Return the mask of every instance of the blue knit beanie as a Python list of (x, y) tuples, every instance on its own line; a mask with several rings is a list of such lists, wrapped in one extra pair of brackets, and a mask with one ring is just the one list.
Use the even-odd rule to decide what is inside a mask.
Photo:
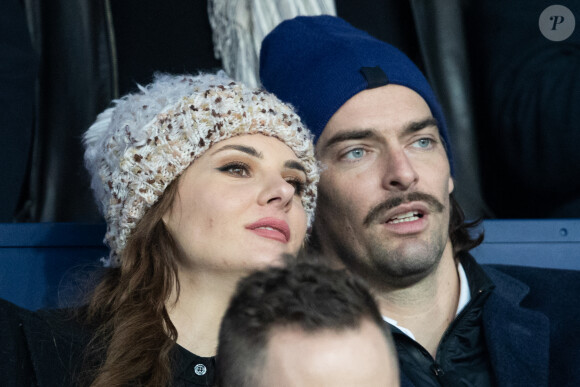
[(402, 85), (415, 91), (425, 100), (438, 124), (439, 131), (444, 143), (450, 164), (452, 165), (449, 139), (442, 110), (429, 84), (421, 72), (406, 55), (391, 45), (377, 39), (337, 17), (324, 15), (322, 16), (301, 16), (282, 22), (265, 38), (262, 44), (260, 56), (260, 78), (265, 89), (277, 95), (280, 99), (293, 105), (304, 122), (314, 134), (317, 141), (327, 123), (337, 110), (348, 100), (361, 91), (390, 84)]

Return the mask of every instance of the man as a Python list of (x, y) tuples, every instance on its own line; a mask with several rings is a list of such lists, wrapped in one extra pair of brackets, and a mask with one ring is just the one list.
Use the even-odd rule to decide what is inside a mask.
[(399, 378), (396, 354), (390, 333), (384, 330), (382, 317), (373, 298), (364, 283), (345, 272), (310, 264), (300, 264), (286, 268), (273, 268), (257, 272), (240, 281), (236, 292), (222, 321), (217, 354), (217, 380), (220, 387), (239, 386), (282, 386), (286, 387), (353, 386), (399, 386)]
[(510, 267), (480, 267), (467, 252), (484, 238), (472, 239), (461, 209), (453, 198), (452, 159), (444, 117), (434, 94), (425, 78), (413, 63), (397, 49), (334, 17), (298, 17), (281, 23), (262, 43), (260, 75), (264, 87), (295, 106), (299, 114), (316, 136), (316, 150), (323, 167), (319, 188), (318, 208), (313, 233), (313, 246), (332, 262), (343, 265), (366, 279), (376, 294), (381, 312), (390, 325), (396, 342), (402, 373), (402, 384), (421, 386), (562, 385), (580, 385), (580, 340), (575, 331), (580, 324), (580, 277), (577, 272)]

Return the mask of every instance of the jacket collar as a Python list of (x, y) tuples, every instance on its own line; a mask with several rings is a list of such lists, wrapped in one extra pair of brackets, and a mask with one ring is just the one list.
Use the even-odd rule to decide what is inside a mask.
[(524, 308), (520, 304), (530, 290), (527, 285), (491, 267), (483, 268), (496, 287), (485, 304), (483, 312), (483, 321), (487, 345), (489, 354), (498, 386), (512, 386), (521, 385), (548, 386), (549, 345), (549, 320), (544, 314)]

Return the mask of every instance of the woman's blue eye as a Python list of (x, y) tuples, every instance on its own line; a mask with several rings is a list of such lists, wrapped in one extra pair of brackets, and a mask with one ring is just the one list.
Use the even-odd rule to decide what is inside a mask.
[(362, 158), (365, 154), (365, 150), (361, 148), (357, 148), (347, 152), (344, 157), (344, 158), (349, 159), (358, 159)]

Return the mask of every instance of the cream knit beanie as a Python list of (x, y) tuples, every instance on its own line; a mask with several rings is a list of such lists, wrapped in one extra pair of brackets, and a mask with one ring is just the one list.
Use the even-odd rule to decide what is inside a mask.
[(114, 102), (114, 106), (102, 112), (84, 135), (85, 155), (85, 164), (91, 176), (91, 185), (101, 212), (105, 218), (107, 225), (105, 240), (111, 251), (110, 257), (104, 261), (106, 266), (119, 266), (121, 253), (134, 227), (144, 214), (160, 197), (171, 182), (215, 143), (237, 135), (260, 134), (275, 137), (291, 148), (306, 168), (307, 181), (302, 201), (308, 216), (308, 227), (312, 222), (315, 208), (319, 170), (314, 155), (311, 135), (291, 108), (266, 91), (245, 86), (227, 77), (222, 71), (216, 74), (184, 75), (157, 75), (153, 83)]

